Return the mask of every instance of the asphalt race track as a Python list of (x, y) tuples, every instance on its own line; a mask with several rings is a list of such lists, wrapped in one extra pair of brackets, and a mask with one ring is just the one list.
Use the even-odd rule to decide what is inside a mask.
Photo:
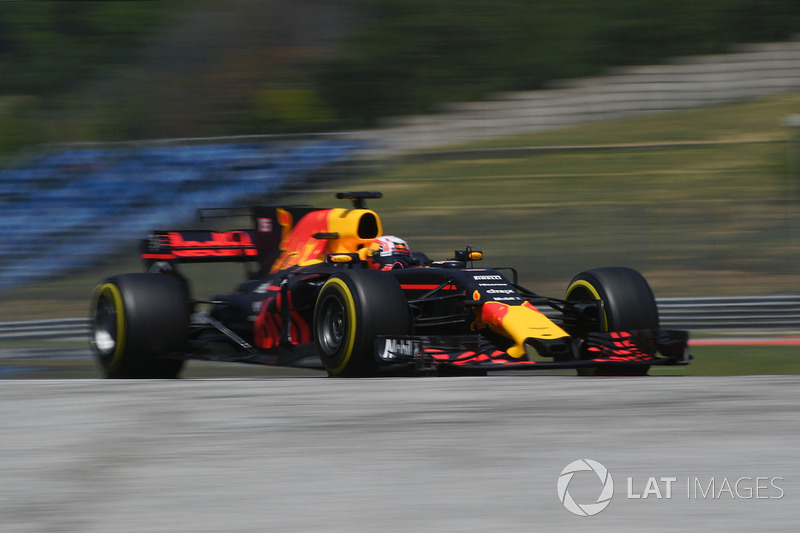
[[(800, 493), (800, 464), (798, 456), (800, 377), (707, 377), (589, 378), (554, 376), (493, 376), (478, 378), (443, 378), (344, 380), (310, 377), (160, 381), (34, 380), (3, 381), (0, 390), (3, 427), (0, 437), (0, 516), (3, 532), (51, 532), (392, 531), (526, 531), (577, 528), (587, 531), (749, 530), (796, 531)], [(565, 466), (583, 457), (602, 463), (612, 476), (615, 491), (608, 507), (595, 516), (574, 516), (560, 502), (556, 483)], [(596, 503), (603, 486), (594, 472), (577, 472), (567, 489), (578, 504)]]

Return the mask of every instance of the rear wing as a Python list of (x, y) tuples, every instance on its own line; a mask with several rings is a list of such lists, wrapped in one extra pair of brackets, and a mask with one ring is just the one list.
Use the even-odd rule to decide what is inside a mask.
[(143, 240), (141, 257), (147, 262), (158, 262), (162, 261), (183, 263), (206, 262), (239, 262), (256, 260), (258, 253), (254, 241), (254, 232), (250, 230), (237, 230), (221, 232), (198, 230), (183, 230), (179, 231), (152, 231), (147, 239)]
[(306, 206), (260, 206), (247, 209), (253, 221), (253, 229), (224, 231), (194, 230), (163, 230), (150, 232), (147, 238), (141, 241), (141, 256), (148, 269), (155, 263), (164, 262), (172, 264), (177, 263), (232, 262), (258, 262), (262, 269), (268, 269), (280, 255), (282, 242), (297, 221), (307, 214), (318, 209)]

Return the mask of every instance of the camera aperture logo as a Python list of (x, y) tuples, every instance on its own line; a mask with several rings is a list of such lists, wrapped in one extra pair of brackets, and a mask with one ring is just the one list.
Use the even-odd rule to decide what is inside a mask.
[[(574, 514), (580, 516), (593, 516), (601, 512), (610, 504), (614, 489), (613, 479), (607, 469), (599, 462), (589, 459), (579, 459), (566, 466), (560, 474), (557, 485), (558, 496), (565, 508)], [(590, 471), (595, 473), (602, 484), (602, 489), (595, 503), (580, 504), (574, 500), (569, 491), (569, 486), (575, 474), (584, 471)]]

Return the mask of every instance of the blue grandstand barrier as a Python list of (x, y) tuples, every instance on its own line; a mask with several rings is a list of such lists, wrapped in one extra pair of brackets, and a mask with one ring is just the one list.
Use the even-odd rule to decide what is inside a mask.
[(72, 149), (42, 155), (18, 167), (0, 172), (0, 229), (7, 236), (0, 244), (0, 290), (56, 276), (66, 271), (90, 267), (101, 257), (125, 244), (140, 239), (150, 230), (186, 222), (201, 208), (239, 205), (254, 194), (264, 195), (278, 191), (290, 181), (295, 181), (330, 165), (352, 159), (355, 152), (366, 145), (361, 141), (324, 140), (297, 142), (279, 147), (267, 143), (231, 144), (205, 144), (124, 148)]

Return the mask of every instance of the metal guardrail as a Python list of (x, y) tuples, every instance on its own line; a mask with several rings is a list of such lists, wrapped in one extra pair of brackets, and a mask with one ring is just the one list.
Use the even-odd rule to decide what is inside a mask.
[(657, 300), (662, 327), (674, 329), (705, 330), (742, 329), (751, 330), (775, 330), (800, 329), (800, 295), (783, 296), (723, 297), (695, 298), (663, 298)]
[(66, 318), (64, 319), (55, 319), (7, 322), (0, 323), (0, 341), (29, 340), (88, 340), (89, 328), (89, 320), (85, 318)]
[[(702, 330), (716, 330), (737, 329), (753, 331), (766, 330), (800, 330), (800, 295), (783, 296), (723, 297), (691, 298), (657, 298), (662, 327), (669, 329)], [(44, 320), (20, 321), (0, 323), (0, 341), (29, 340), (87, 340), (89, 332), (89, 320), (85, 318), (65, 318)]]

